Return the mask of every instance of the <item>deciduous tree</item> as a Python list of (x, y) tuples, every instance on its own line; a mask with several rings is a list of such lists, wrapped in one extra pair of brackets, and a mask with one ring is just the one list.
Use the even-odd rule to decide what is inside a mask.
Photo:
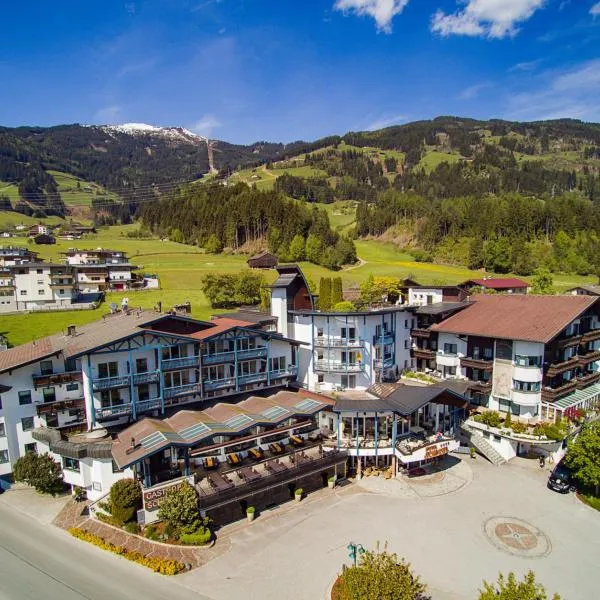
[[(536, 582), (534, 573), (530, 570), (522, 581), (518, 581), (514, 573), (510, 572), (506, 578), (500, 573), (497, 584), (491, 584), (484, 581), (484, 586), (480, 593), (478, 600), (549, 600), (549, 596), (543, 585)], [(559, 594), (554, 594), (551, 600), (560, 600)]]
[(573, 476), (582, 486), (595, 490), (595, 496), (600, 498), (600, 422), (594, 422), (589, 424), (584, 425), (580, 433), (570, 445), (565, 460), (566, 465), (572, 470)]

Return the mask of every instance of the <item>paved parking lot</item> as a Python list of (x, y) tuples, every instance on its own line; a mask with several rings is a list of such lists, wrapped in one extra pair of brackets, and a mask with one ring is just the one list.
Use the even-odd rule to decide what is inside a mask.
[(200, 568), (178, 578), (178, 582), (218, 600), (240, 597), (259, 600), (315, 600), (324, 598), (331, 583), (347, 558), (346, 544), (351, 540), (373, 548), (377, 542), (388, 542), (390, 549), (405, 557), (428, 585), (434, 600), (466, 600), (476, 597), (482, 579), (495, 580), (499, 571), (523, 573), (532, 568), (551, 591), (558, 591), (565, 600), (583, 600), (597, 597), (600, 584), (598, 561), (600, 554), (600, 514), (579, 503), (573, 495), (560, 495), (545, 489), (548, 471), (543, 472), (533, 463), (519, 459), (501, 467), (494, 467), (480, 458), (474, 462), (467, 458), (461, 470), (472, 469), (472, 481), (455, 492), (438, 496), (389, 494), (355, 485), (334, 491), (323, 490), (312, 501), (279, 509), (248, 526), (237, 526), (231, 536), (231, 550)]

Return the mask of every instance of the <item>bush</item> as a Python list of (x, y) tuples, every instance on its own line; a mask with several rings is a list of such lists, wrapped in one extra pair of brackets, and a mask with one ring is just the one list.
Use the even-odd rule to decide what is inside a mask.
[(179, 541), (186, 545), (195, 545), (202, 546), (208, 544), (212, 538), (212, 534), (209, 528), (201, 527), (194, 533), (185, 533), (180, 535)]
[[(493, 585), (485, 581), (483, 590), (480, 590), (480, 594), (478, 600), (548, 600), (548, 595), (543, 585), (536, 583), (534, 573), (529, 571), (522, 582), (518, 581), (514, 573), (510, 572), (506, 578), (500, 573), (497, 584)], [(552, 595), (552, 600), (560, 600), (560, 596), (557, 594)]]
[(352, 302), (348, 301), (340, 301), (335, 304), (332, 309), (335, 312), (351, 312), (356, 310), (355, 306)]
[(491, 427), (500, 427), (500, 414), (496, 411), (485, 411), (481, 416), (481, 422)]
[(303, 488), (297, 488), (295, 491), (295, 495), (298, 496), (302, 496), (303, 494)]
[(124, 524), (123, 529), (127, 532), (131, 534), (139, 534), (140, 528), (137, 522), (128, 522)]
[(547, 438), (552, 440), (559, 441), (563, 440), (567, 433), (565, 427), (561, 425), (553, 424), (545, 424), (544, 427), (544, 433)]
[(520, 422), (516, 422), (512, 424), (512, 430), (514, 433), (521, 434), (526, 433), (528, 428), (526, 424)]
[(250, 506), (246, 509), (246, 513), (249, 514), (254, 514), (255, 512), (255, 508), (254, 506)]
[(67, 531), (73, 536), (79, 539), (90, 543), (103, 549), (121, 556), (131, 561), (147, 567), (156, 572), (166, 575), (174, 575), (184, 570), (186, 565), (173, 560), (151, 557), (145, 555), (139, 552), (127, 550), (126, 548), (114, 545), (100, 537), (78, 528), (71, 528)]
[(97, 512), (96, 517), (102, 522), (119, 528), (123, 527), (123, 522), (119, 519), (118, 519), (111, 515), (99, 512)]
[(113, 517), (122, 524), (132, 520), (136, 514), (136, 510), (141, 506), (142, 500), (142, 494), (140, 486), (134, 479), (121, 479), (114, 483), (110, 490), (110, 511)]
[(396, 554), (378, 550), (376, 551), (366, 551), (361, 555), (357, 566), (345, 569), (339, 578), (334, 589), (335, 597), (339, 600), (354, 600), (358, 598), (365, 600), (426, 600), (426, 585), (422, 583), (419, 578), (413, 574), (408, 563), (398, 558)]
[(507, 428), (511, 428), (512, 420), (512, 415), (510, 411), (506, 414), (506, 416), (504, 422), (504, 426)]
[(157, 530), (157, 526), (153, 524), (150, 524), (145, 527), (143, 532), (145, 537), (150, 540), (154, 541), (158, 541), (160, 540), (160, 536)]
[(40, 455), (33, 452), (29, 452), (17, 460), (13, 469), (13, 476), (15, 481), (27, 483), (36, 489), (40, 493), (55, 495), (63, 491), (62, 473), (60, 464), (52, 459), (52, 457), (47, 453)]
[(183, 482), (179, 487), (168, 491), (159, 508), (158, 513), (158, 517), (174, 529), (183, 533), (194, 534), (201, 526), (209, 524), (202, 521), (198, 507), (198, 498), (196, 490), (187, 482)]

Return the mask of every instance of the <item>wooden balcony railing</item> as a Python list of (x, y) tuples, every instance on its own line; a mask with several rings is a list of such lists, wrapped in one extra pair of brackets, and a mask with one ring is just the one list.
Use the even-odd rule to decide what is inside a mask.
[(34, 374), (32, 377), (35, 388), (42, 387), (47, 387), (57, 385), (62, 385), (66, 383), (78, 382), (82, 381), (82, 372), (72, 371), (74, 372), (57, 373), (41, 375)]
[(411, 330), (411, 336), (413, 337), (426, 338), (426, 339), (431, 337), (431, 332), (429, 329), (419, 328), (415, 328)]
[(546, 387), (542, 388), (541, 397), (543, 401), (548, 401), (552, 402), (567, 395), (577, 389), (578, 383), (576, 379), (574, 379), (557, 388), (552, 388)]
[(460, 359), (460, 363), (462, 368), (471, 368), (489, 372), (493, 371), (493, 360), (480, 359), (476, 358), (468, 357), (464, 357)]
[(598, 372), (594, 372), (586, 373), (581, 376), (577, 378), (577, 389), (583, 389), (590, 385), (599, 381), (600, 379), (600, 371)]
[(551, 363), (548, 367), (546, 374), (549, 377), (553, 377), (578, 366), (579, 364), (579, 360), (577, 356), (574, 356), (566, 360), (559, 362)]
[(411, 356), (415, 358), (419, 358), (427, 360), (434, 360), (436, 356), (436, 352), (435, 350), (420, 348), (412, 348), (411, 351)]

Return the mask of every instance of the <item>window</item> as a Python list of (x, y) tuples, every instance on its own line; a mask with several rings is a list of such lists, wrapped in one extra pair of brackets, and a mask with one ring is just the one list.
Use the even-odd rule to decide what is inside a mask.
[(405, 339), (404, 342), (404, 349), (409, 349), (409, 340)]
[(341, 385), (343, 388), (350, 389), (354, 389), (356, 386), (356, 375), (342, 375), (341, 378)]
[(323, 329), (322, 327), (318, 327), (317, 330), (317, 337), (323, 337)]
[(51, 360), (40, 361), (40, 369), (41, 375), (51, 375), (53, 372), (53, 365)]
[(21, 423), (23, 431), (29, 431), (34, 429), (34, 418), (32, 417), (25, 417), (21, 419)]
[(341, 329), (341, 336), (343, 339), (347, 339), (353, 342), (356, 338), (356, 330), (353, 326), (349, 328), (343, 327)]
[(342, 364), (346, 365), (354, 365), (357, 361), (356, 356), (356, 352), (348, 352), (342, 351), (341, 354), (341, 360)]
[(284, 370), (286, 367), (286, 358), (284, 357), (276, 357), (270, 359), (270, 369), (271, 371), (275, 371)]
[(443, 369), (443, 376), (446, 377), (454, 377), (456, 374), (456, 367), (454, 366), (444, 366)]
[(178, 387), (189, 383), (189, 375), (188, 371), (175, 371), (173, 372), (168, 372), (164, 374), (164, 383), (166, 388)]
[(536, 367), (538, 368), (542, 366), (542, 356), (533, 356), (515, 355), (515, 365), (523, 367)]
[(34, 441), (33, 443), (29, 443), (24, 445), (25, 453), (33, 453), (37, 454), (37, 445)]
[(64, 294), (64, 289), (59, 289), (59, 294)]
[(0, 450), (0, 464), (7, 463), (9, 462), (9, 459), (8, 450)]
[(145, 401), (150, 399), (149, 385), (147, 384), (143, 384), (138, 386), (138, 400), (141, 401)]
[(512, 360), (512, 353), (513, 349), (512, 346), (512, 341), (497, 341), (496, 346), (496, 359), (507, 360), (509, 361)]
[(137, 359), (136, 360), (136, 373), (144, 373), (148, 371), (148, 362), (146, 358), (139, 358)]
[(484, 359), (489, 360), (491, 360), (493, 357), (493, 349), (491, 348), (484, 348), (483, 353)]
[(55, 388), (54, 387), (50, 387), (48, 388), (44, 388), (42, 391), (43, 401), (44, 403), (51, 402), (55, 402), (56, 400)]
[(38, 295), (43, 296), (41, 295), (45, 295), (45, 290), (41, 289), (39, 290), (38, 291)]
[(511, 402), (510, 400), (503, 399), (499, 399), (499, 410), (502, 412), (510, 412)]
[(517, 391), (526, 392), (539, 392), (541, 388), (541, 382), (528, 382), (516, 380), (513, 379), (513, 390)]
[(80, 462), (79, 460), (67, 457), (63, 457), (62, 459), (62, 463), (63, 469), (71, 470), (72, 471), (79, 472), (80, 470)]
[(409, 321), (407, 320), (405, 320), (405, 324), (404, 325), (405, 329), (408, 329), (409, 327)]
[(107, 363), (98, 363), (98, 374), (100, 379), (112, 377), (118, 377), (118, 362), (109, 362)]
[(27, 391), (19, 391), (18, 394), (19, 401), (19, 405), (27, 405), (32, 403), (31, 391), (29, 390), (25, 390)]
[(43, 274), (43, 269), (38, 269), (36, 270), (37, 274)]
[(20, 295), (24, 296), (27, 295), (27, 291), (25, 290), (20, 290)]
[(69, 383), (67, 384), (66, 385), (66, 391), (76, 391), (80, 388), (79, 387), (78, 383)]
[(0, 438), (6, 436), (5, 427), (5, 426), (4, 422), (0, 422)]
[(185, 347), (177, 345), (166, 347), (167, 348), (162, 348), (162, 360), (168, 360), (173, 359), (180, 358), (185, 356)]
[(457, 354), (457, 344), (449, 343), (444, 343), (444, 354), (453, 354), (453, 355)]
[(119, 390), (103, 390), (100, 394), (102, 408), (109, 408), (109, 407), (122, 404), (122, 401)]
[(324, 376), (323, 374), (319, 374), (318, 377), (318, 383), (323, 383), (324, 381)]

